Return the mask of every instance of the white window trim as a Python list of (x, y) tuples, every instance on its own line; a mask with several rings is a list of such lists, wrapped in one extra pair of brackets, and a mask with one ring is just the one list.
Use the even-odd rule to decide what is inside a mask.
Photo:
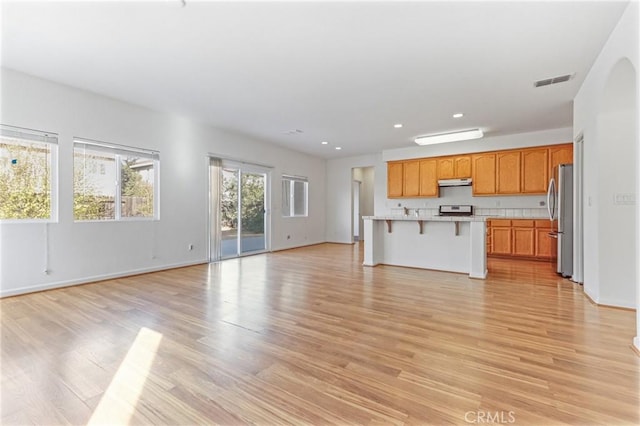
[(50, 217), (46, 219), (37, 219), (33, 218), (19, 219), (0, 219), (0, 223), (5, 224), (22, 224), (45, 223), (58, 223), (58, 205), (59, 200), (58, 183), (58, 134), (56, 133), (24, 128), (2, 124), (0, 124), (0, 133), (4, 136), (17, 138), (35, 142), (45, 143), (51, 145), (51, 162), (49, 170), (50, 192)]
[(307, 177), (293, 175), (283, 174), (282, 177), (282, 181), (287, 180), (293, 182), (301, 182), (305, 183), (305, 214), (295, 214), (295, 191), (291, 190), (291, 186), (288, 195), (289, 197), (289, 215), (284, 215), (284, 211), (281, 217), (285, 218), (301, 218), (309, 216), (309, 195), (308, 184), (309, 182)]
[[(160, 166), (159, 151), (150, 150), (109, 143), (78, 137), (73, 137), (73, 151), (74, 155), (77, 147), (85, 146), (89, 150), (114, 154), (115, 164), (116, 187), (114, 205), (114, 218), (101, 220), (90, 219), (86, 220), (73, 218), (75, 223), (100, 223), (150, 221), (160, 221), (160, 185), (159, 172)], [(150, 158), (153, 162), (154, 189), (153, 200), (153, 216), (145, 217), (121, 217), (121, 157), (127, 155), (135, 155), (137, 154)], [(75, 198), (75, 187), (72, 194)]]

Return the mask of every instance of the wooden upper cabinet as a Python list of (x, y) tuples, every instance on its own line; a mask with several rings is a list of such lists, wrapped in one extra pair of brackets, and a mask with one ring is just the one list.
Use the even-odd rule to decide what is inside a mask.
[(521, 193), (521, 151), (505, 151), (496, 153), (496, 192), (499, 194), (517, 194)]
[(553, 170), (557, 165), (562, 164), (573, 164), (573, 146), (572, 142), (567, 144), (557, 145), (548, 147), (549, 157), (549, 176), (553, 176)]
[(438, 179), (454, 179), (454, 157), (443, 157), (437, 159), (437, 175)]
[(462, 156), (441, 157), (437, 159), (437, 173), (438, 179), (471, 178), (471, 155), (464, 155)]
[(439, 197), (439, 191), (437, 169), (437, 165), (438, 161), (435, 159), (424, 159), (419, 161), (419, 174), (420, 178), (419, 195), (423, 197)]
[(388, 162), (387, 165), (387, 194), (388, 198), (395, 198), (403, 196), (403, 162)]
[(472, 171), (471, 162), (471, 156), (468, 155), (464, 156), (460, 156), (454, 157), (454, 178), (469, 178), (472, 176), (471, 169)]
[(484, 153), (471, 156), (472, 166), (473, 195), (491, 195), (496, 193), (496, 153)]
[(523, 150), (521, 159), (522, 173), (521, 183), (522, 187), (522, 193), (531, 194), (542, 194), (546, 193), (549, 178), (548, 155), (548, 148), (538, 148), (534, 149)]
[(438, 179), (455, 179), (472, 178), (472, 196), (531, 194), (545, 194), (553, 168), (559, 164), (573, 163), (573, 144), (567, 144), (479, 153), (464, 155), (454, 155), (442, 157), (422, 158), (411, 160), (391, 161), (387, 163), (387, 198), (439, 197)]
[(420, 195), (420, 160), (413, 160), (404, 162), (403, 169), (403, 197), (415, 197)]

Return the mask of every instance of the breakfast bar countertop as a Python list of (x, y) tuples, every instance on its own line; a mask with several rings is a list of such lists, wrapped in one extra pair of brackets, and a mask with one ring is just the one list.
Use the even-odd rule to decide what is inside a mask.
[(407, 215), (385, 215), (381, 216), (364, 216), (363, 220), (383, 220), (406, 221), (433, 221), (456, 222), (484, 222), (488, 219), (492, 219), (490, 217), (482, 216), (447, 216)]

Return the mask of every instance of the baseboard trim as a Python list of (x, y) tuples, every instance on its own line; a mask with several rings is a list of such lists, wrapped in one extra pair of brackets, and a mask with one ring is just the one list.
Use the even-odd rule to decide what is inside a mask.
[(272, 249), (271, 252), (279, 252), (283, 251), (292, 250), (299, 248), (309, 247), (318, 245), (327, 244), (327, 242), (322, 241), (324, 242), (316, 242), (293, 246), (289, 247), (285, 247), (276, 249)]
[(4, 298), (38, 292), (79, 285), (90, 284), (102, 281), (144, 274), (166, 270), (175, 269), (209, 263), (208, 260), (197, 260), (199, 261), (186, 262), (125, 271), (109, 274), (98, 275), (70, 280), (54, 282), (27, 287), (21, 287), (16, 289), (6, 290), (0, 290), (0, 298)]
[(587, 292), (583, 290), (583, 293), (592, 304), (599, 307), (603, 307), (623, 310), (636, 312), (636, 308), (634, 308), (630, 306), (618, 305), (611, 303), (612, 302), (606, 303), (596, 302)]

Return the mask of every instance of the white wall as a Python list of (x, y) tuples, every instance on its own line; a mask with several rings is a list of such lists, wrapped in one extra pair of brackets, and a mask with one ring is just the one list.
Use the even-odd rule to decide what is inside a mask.
[(495, 137), (487, 137), (480, 140), (425, 146), (416, 146), (384, 151), (378, 155), (363, 156), (328, 160), (327, 165), (327, 241), (351, 243), (350, 231), (351, 213), (350, 195), (351, 189), (350, 183), (353, 167), (374, 166), (374, 215), (388, 214), (392, 208), (397, 208), (398, 204), (411, 208), (436, 208), (442, 204), (471, 204), (477, 207), (490, 208), (532, 208), (547, 209), (539, 203), (546, 200), (546, 196), (471, 197), (471, 187), (445, 188), (441, 190), (441, 196), (437, 198), (409, 199), (387, 199), (387, 176), (386, 161), (488, 151), (505, 149), (566, 143), (572, 141), (572, 132), (570, 128), (562, 128), (543, 131)]
[[(41, 223), (0, 224), (0, 295), (7, 295), (115, 276), (207, 261), (208, 153), (214, 153), (251, 162), (272, 166), (272, 248), (276, 250), (324, 241), (325, 219), (325, 161), (225, 131), (182, 117), (156, 112), (95, 94), (39, 79), (10, 70), (1, 69), (1, 120), (4, 124), (59, 133), (59, 222), (46, 225)], [(74, 223), (72, 207), (72, 140), (74, 136), (160, 151), (160, 222), (128, 222)], [(281, 178), (282, 173), (309, 177), (309, 218), (281, 218)], [(187, 251), (188, 244), (194, 244), (194, 251)], [(48, 256), (45, 234), (48, 230)]]
[[(380, 155), (373, 154), (361, 156), (335, 159), (327, 161), (326, 176), (327, 199), (326, 200), (326, 239), (329, 242), (342, 243), (353, 243), (352, 232), (352, 190), (353, 168), (368, 167), (381, 164)], [(379, 175), (376, 167), (375, 176), (377, 190)], [(374, 197), (377, 198), (379, 196), (377, 192)]]
[(418, 158), (473, 153), (507, 149), (512, 149), (572, 142), (572, 132), (570, 127), (563, 128), (499, 136), (492, 136), (489, 134), (482, 139), (422, 146), (414, 145), (410, 147), (388, 150), (383, 151), (382, 156), (384, 162), (389, 161)]
[[(358, 224), (359, 225), (358, 233), (360, 242), (364, 240), (364, 223), (362, 219), (363, 216), (374, 216), (374, 192), (375, 188), (374, 175), (375, 170), (374, 167), (358, 167), (353, 169), (353, 179), (360, 182), (360, 187), (359, 210), (360, 216)], [(356, 230), (354, 228), (354, 236)]]
[[(637, 200), (638, 176), (638, 134), (637, 103), (633, 113), (626, 112), (616, 115), (607, 107), (606, 94), (612, 71), (621, 59), (628, 60), (631, 67), (635, 69), (635, 85), (629, 84), (625, 91), (635, 91), (636, 103), (638, 98), (638, 35), (639, 9), (637, 2), (631, 2), (596, 60), (574, 100), (574, 135), (584, 135), (584, 272), (584, 291), (597, 303), (619, 306), (636, 307), (638, 290), (637, 269), (637, 249), (638, 231), (637, 206), (619, 206), (613, 204), (615, 193), (635, 192)], [(638, 312), (638, 329), (640, 329), (640, 312)]]

